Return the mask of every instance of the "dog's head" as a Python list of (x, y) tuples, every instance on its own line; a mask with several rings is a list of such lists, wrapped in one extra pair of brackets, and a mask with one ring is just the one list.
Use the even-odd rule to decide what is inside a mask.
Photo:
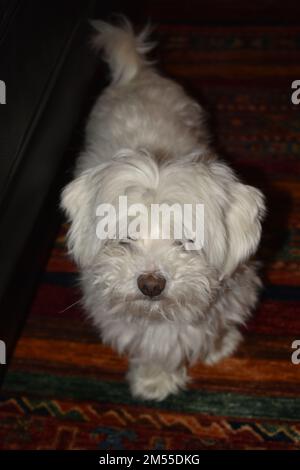
[[(259, 190), (241, 183), (227, 165), (212, 158), (199, 159), (191, 158), (159, 164), (145, 151), (136, 152), (123, 150), (110, 162), (90, 169), (84, 172), (63, 190), (62, 205), (69, 219), (68, 248), (83, 272), (83, 281), (91, 304), (118, 314), (162, 315), (167, 318), (185, 321), (203, 315), (214, 298), (223, 279), (229, 276), (255, 252), (261, 236), (261, 221), (264, 211), (264, 199)], [(143, 208), (150, 208), (152, 204), (182, 207), (186, 204), (201, 204), (204, 209), (203, 247), (193, 246), (196, 240), (183, 229), (183, 236), (179, 240), (174, 234), (174, 222), (172, 218), (170, 236), (163, 239), (149, 234), (149, 211), (144, 212)], [(99, 227), (99, 204), (108, 204), (116, 208), (116, 221), (118, 228), (128, 215), (119, 205), (119, 196), (127, 196), (126, 210), (134, 204), (142, 205), (139, 221), (139, 236), (133, 236), (129, 232), (119, 237), (104, 240), (96, 234)], [(194, 228), (197, 228), (196, 211), (191, 216)], [(162, 234), (160, 219), (156, 228), (157, 233)]]

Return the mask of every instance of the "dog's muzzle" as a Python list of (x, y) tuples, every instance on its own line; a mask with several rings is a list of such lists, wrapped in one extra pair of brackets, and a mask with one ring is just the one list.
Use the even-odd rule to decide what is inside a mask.
[(150, 297), (154, 297), (160, 295), (164, 289), (166, 284), (166, 280), (161, 274), (151, 273), (147, 273), (139, 276), (137, 280), (138, 287), (143, 294)]

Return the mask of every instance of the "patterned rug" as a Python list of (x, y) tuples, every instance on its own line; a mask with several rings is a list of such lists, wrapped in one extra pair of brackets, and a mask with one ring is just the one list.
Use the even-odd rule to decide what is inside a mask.
[(300, 106), (291, 104), (291, 81), (300, 78), (300, 28), (245, 27), (207, 28), (165, 25), (159, 28), (159, 60), (165, 72), (182, 82), (194, 96), (201, 99), (213, 114), (212, 126), (218, 136), (219, 146), (245, 180), (262, 188), (267, 195), (269, 212), (264, 228), (264, 236), (260, 255), (266, 266), (264, 271), (265, 285), (261, 304), (245, 332), (245, 341), (234, 356), (213, 367), (198, 365), (192, 369), (193, 383), (188, 391), (159, 403), (145, 403), (132, 399), (124, 379), (126, 360), (100, 344), (96, 334), (87, 322), (78, 304), (77, 271), (66, 257), (64, 239), (66, 227), (62, 227), (34, 301), (23, 335), (19, 341), (1, 394), (0, 405), (0, 449), (300, 449), (300, 365), (294, 365), (291, 360), (293, 340), (300, 339), (300, 183)]

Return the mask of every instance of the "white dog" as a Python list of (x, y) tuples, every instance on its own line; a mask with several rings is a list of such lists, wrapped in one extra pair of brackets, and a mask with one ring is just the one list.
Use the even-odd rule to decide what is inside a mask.
[[(62, 205), (70, 222), (68, 237), (69, 250), (80, 268), (84, 305), (88, 314), (100, 331), (104, 342), (128, 355), (130, 364), (128, 377), (132, 393), (141, 398), (160, 400), (184, 387), (188, 381), (186, 366), (198, 360), (211, 365), (233, 353), (241, 340), (239, 328), (248, 318), (256, 303), (260, 281), (249, 258), (256, 251), (261, 235), (261, 220), (265, 210), (264, 199), (260, 191), (239, 181), (232, 170), (218, 158), (210, 144), (210, 137), (205, 126), (204, 110), (186, 94), (181, 86), (162, 76), (145, 58), (145, 54), (153, 46), (146, 41), (147, 30), (135, 37), (130, 24), (125, 19), (120, 27), (99, 21), (93, 22), (96, 28), (95, 45), (104, 52), (111, 71), (112, 82), (97, 101), (88, 121), (85, 148), (78, 161), (75, 178), (62, 192)], [(155, 239), (143, 234), (135, 239), (129, 236), (122, 239), (100, 239), (96, 235), (97, 218), (96, 209), (102, 203), (116, 205), (119, 197), (126, 195), (130, 204), (141, 203), (148, 208), (152, 203), (167, 204), (203, 204), (205, 209), (204, 240), (203, 249), (186, 249), (187, 239)]]

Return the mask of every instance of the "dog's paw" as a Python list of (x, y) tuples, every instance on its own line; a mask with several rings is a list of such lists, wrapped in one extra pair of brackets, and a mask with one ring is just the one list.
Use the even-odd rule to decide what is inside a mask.
[(180, 389), (184, 389), (188, 381), (188, 378), (185, 367), (181, 367), (174, 372), (168, 372), (155, 365), (131, 365), (130, 369), (127, 375), (133, 396), (144, 399), (161, 401), (167, 397), (168, 395), (177, 393)]

